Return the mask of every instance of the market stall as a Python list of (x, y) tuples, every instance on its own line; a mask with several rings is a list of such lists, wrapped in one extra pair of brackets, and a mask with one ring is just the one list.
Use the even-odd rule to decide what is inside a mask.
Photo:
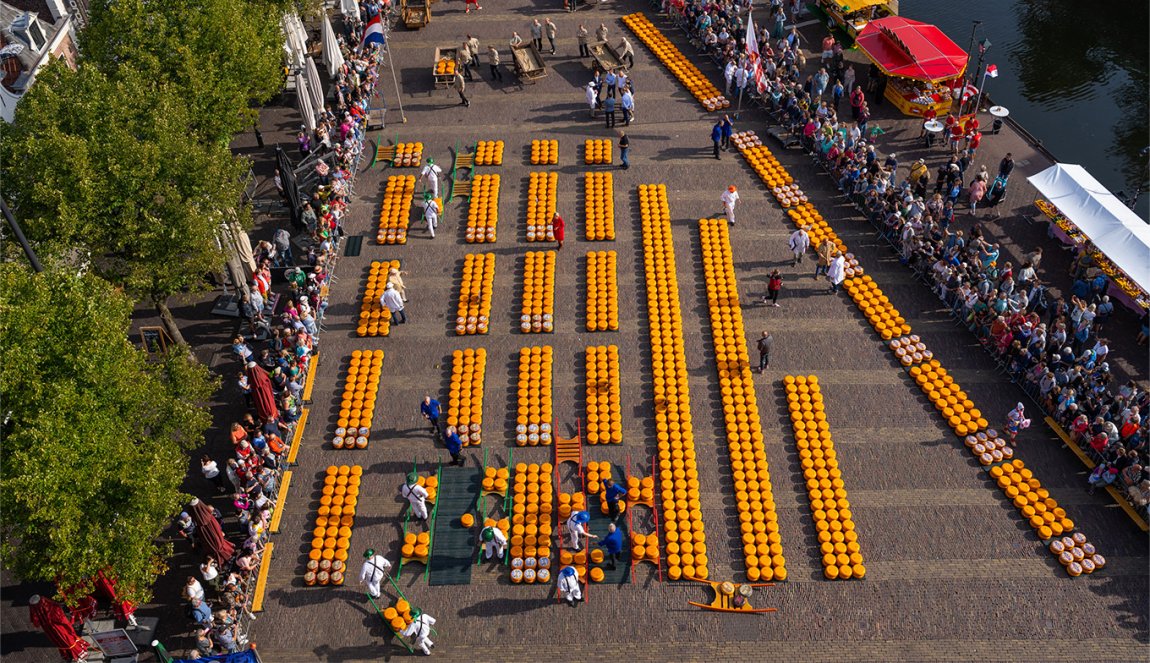
[(898, 8), (897, 0), (818, 0), (818, 7), (831, 21), (852, 38), (856, 38), (869, 22), (898, 14)]
[(895, 16), (868, 22), (855, 39), (858, 47), (888, 78), (884, 97), (906, 115), (921, 116), (929, 109), (941, 117), (950, 111), (956, 79), (963, 75), (968, 61), (968, 54), (935, 26)]
[(1035, 200), (1036, 206), (1050, 218), (1052, 233), (1068, 244), (1078, 246), (1085, 244), (1096, 264), (1111, 280), (1109, 295), (1139, 313), (1150, 307), (1150, 226), (1079, 165), (1057, 164), (1027, 179), (1043, 197)]

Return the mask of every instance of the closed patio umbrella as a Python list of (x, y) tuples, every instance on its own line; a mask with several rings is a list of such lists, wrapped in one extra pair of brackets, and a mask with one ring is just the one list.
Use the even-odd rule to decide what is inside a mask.
[(272, 386), (267, 372), (254, 362), (248, 362), (247, 367), (247, 373), (251, 385), (253, 401), (257, 414), (264, 424), (278, 419), (278, 411)]
[(32, 624), (44, 631), (48, 638), (58, 649), (61, 658), (67, 661), (76, 661), (86, 656), (88, 644), (76, 634), (74, 627), (62, 608), (58, 603), (34, 594), (30, 599), (30, 616)]
[(190, 505), (189, 512), (197, 527), (197, 534), (208, 550), (222, 564), (231, 559), (235, 551), (234, 545), (225, 538), (220, 525), (209, 506), (198, 499), (193, 499)]

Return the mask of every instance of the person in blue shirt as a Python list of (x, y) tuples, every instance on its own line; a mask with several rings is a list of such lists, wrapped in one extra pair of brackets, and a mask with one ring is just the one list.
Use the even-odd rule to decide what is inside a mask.
[(191, 611), (194, 620), (200, 624), (210, 626), (212, 622), (212, 613), (210, 607), (201, 599), (197, 598), (193, 598)]
[(420, 406), (420, 411), (422, 416), (429, 423), (430, 431), (437, 439), (440, 433), (439, 424), (441, 413), (441, 408), (440, 403), (429, 395), (426, 395)]
[(464, 466), (464, 461), (461, 456), (463, 446), (460, 438), (454, 426), (448, 426), (445, 439), (445, 445), (451, 456), (452, 460), (451, 465)]
[(604, 498), (608, 507), (608, 515), (612, 518), (613, 522), (618, 520), (620, 513), (619, 503), (621, 499), (625, 497), (627, 493), (626, 489), (618, 485), (611, 479), (606, 479), (604, 486)]
[(603, 548), (606, 556), (609, 561), (608, 569), (615, 570), (623, 548), (623, 542), (622, 531), (618, 529), (614, 523), (608, 525), (608, 535), (601, 540), (598, 545)]
[(733, 123), (728, 114), (724, 116), (721, 122), (721, 148), (727, 151), (730, 147), (730, 140), (733, 134)]
[(721, 159), (720, 154), (720, 150), (723, 133), (723, 123), (720, 119), (713, 127), (711, 137), (713, 144), (713, 157), (718, 160)]

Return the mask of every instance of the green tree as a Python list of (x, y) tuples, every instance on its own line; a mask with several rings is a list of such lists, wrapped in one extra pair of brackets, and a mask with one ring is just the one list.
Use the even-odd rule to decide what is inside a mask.
[(205, 275), (217, 271), (226, 260), (216, 234), (222, 222), (232, 220), (248, 225), (248, 210), (240, 205), (247, 165), (218, 142), (200, 140), (189, 129), (195, 122), (195, 111), (187, 106), (174, 87), (123, 66), (113, 79), (94, 67), (81, 66), (77, 72), (57, 63), (43, 69), (37, 83), (20, 103), (13, 125), (3, 128), (0, 176), (28, 235), (44, 253), (88, 262), (97, 273), (127, 291), (132, 297), (154, 304), (174, 341), (185, 343), (166, 303), (171, 296), (205, 288)]
[(192, 128), (202, 139), (227, 144), (234, 134), (253, 126), (257, 107), (283, 88), (282, 49), (284, 38), (281, 27), (282, 3), (257, 0), (194, 0), (190, 2), (156, 2), (149, 0), (118, 0), (93, 4), (89, 24), (80, 36), (85, 63), (114, 76), (125, 66), (174, 85), (191, 109)]
[(53, 267), (37, 275), (18, 263), (0, 263), (0, 341), (4, 348), (4, 361), (0, 363), (0, 397), (3, 403), (4, 439), (0, 452), (0, 536), (0, 562), (26, 581), (58, 581), (60, 587), (82, 585), (101, 568), (110, 567), (134, 600), (145, 601), (171, 550), (155, 541), (187, 498), (179, 489), (188, 471), (187, 451), (197, 446), (212, 420), (202, 405), (216, 386), (206, 369), (183, 353), (173, 353), (160, 363), (152, 363), (127, 340), (132, 302), (103, 279)]

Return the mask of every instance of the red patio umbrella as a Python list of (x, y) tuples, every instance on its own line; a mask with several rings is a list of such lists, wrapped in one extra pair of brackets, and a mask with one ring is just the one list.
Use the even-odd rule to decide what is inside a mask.
[(57, 647), (62, 659), (66, 661), (74, 661), (87, 659), (88, 643), (77, 635), (68, 617), (61, 606), (55, 602), (37, 595), (33, 595), (30, 600), (30, 616), (32, 624), (43, 630), (51, 642)]
[(190, 505), (189, 513), (196, 524), (198, 537), (206, 546), (208, 550), (221, 564), (231, 559), (235, 551), (234, 545), (225, 538), (220, 525), (209, 506), (198, 499), (193, 499)]
[(112, 603), (117, 618), (130, 623), (134, 623), (133, 617), (137, 607), (133, 602), (120, 599), (116, 589), (117, 582), (114, 576), (102, 570), (97, 573), (95, 580), (94, 591), (95, 595), (105, 598)]
[(885, 74), (923, 81), (936, 82), (950, 80), (961, 75), (967, 66), (968, 54), (936, 26), (896, 16), (892, 16), (869, 22), (855, 40), (859, 47)]
[(257, 413), (263, 423), (278, 419), (278, 413), (273, 388), (267, 373), (254, 362), (248, 362), (247, 367), (247, 373), (251, 386), (253, 402)]

